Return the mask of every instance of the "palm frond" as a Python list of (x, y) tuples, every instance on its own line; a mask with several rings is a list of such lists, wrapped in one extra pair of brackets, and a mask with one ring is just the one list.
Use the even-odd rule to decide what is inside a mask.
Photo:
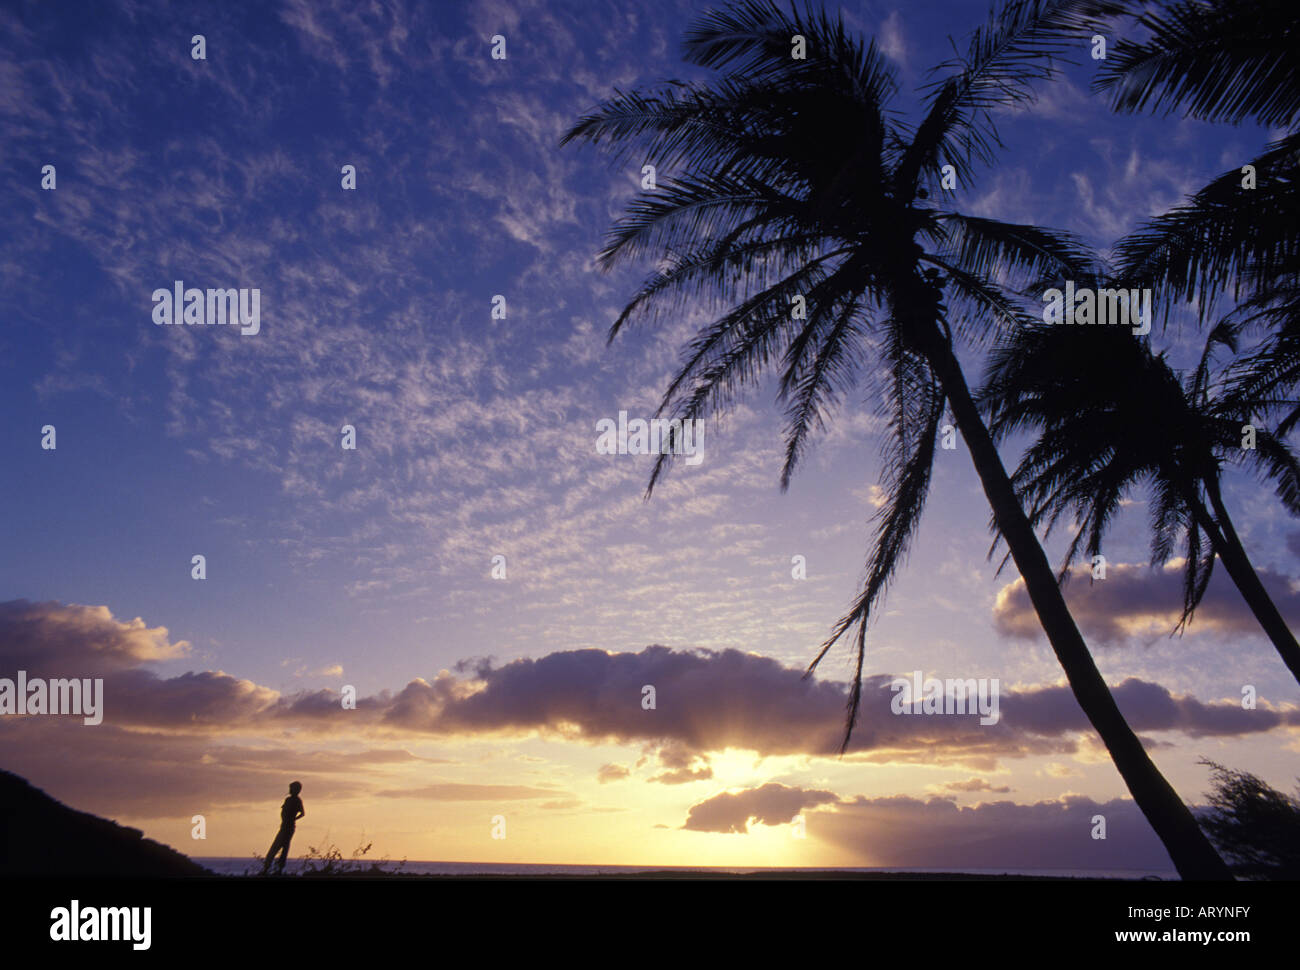
[(1225, 3), (1191, 2), (1164, 3), (1139, 15), (1136, 22), (1152, 35), (1142, 41), (1121, 37), (1111, 48), (1094, 85), (1095, 90), (1110, 91), (1115, 111), (1134, 113), (1149, 109), (1167, 113), (1180, 109), (1193, 118), (1237, 124), (1250, 118), (1265, 126), (1290, 126), (1300, 106), (1300, 9), (1290, 0), (1233, 0)]
[(1204, 321), (1212, 313), (1216, 298), (1226, 290), (1237, 300), (1264, 292), (1280, 277), (1292, 273), (1300, 260), (1300, 135), (1289, 135), (1272, 144), (1251, 163), (1257, 170), (1258, 188), (1243, 191), (1241, 171), (1234, 170), (1221, 175), (1185, 203), (1143, 224), (1115, 246), (1116, 278), (1154, 289), (1159, 304), (1166, 309), (1182, 301), (1196, 301)]
[[(699, 419), (728, 405), (740, 387), (756, 381), (766, 364), (774, 361), (802, 328), (792, 316), (790, 298), (816, 291), (829, 279), (843, 273), (843, 263), (828, 267), (829, 258), (807, 263), (766, 288), (744, 300), (695, 337), (689, 345), (685, 361), (668, 386), (656, 414), (684, 421)], [(657, 456), (645, 494), (648, 500), (673, 456), (666, 452)], [(841, 285), (859, 285), (859, 281), (838, 276)]]
[(917, 128), (898, 171), (897, 190), (910, 196), (921, 179), (938, 183), (942, 164), (953, 165), (960, 184), (971, 185), (973, 164), (991, 164), (1001, 142), (992, 116), (995, 109), (1033, 101), (1035, 85), (1054, 76), (1073, 50), (1102, 22), (1123, 12), (1123, 5), (1102, 0), (1008, 0), (992, 8), (986, 23), (972, 33), (965, 56), (959, 55), (933, 69), (936, 76), (928, 86), (924, 117)]
[(1008, 285), (1024, 284), (1029, 278), (1060, 277), (1078, 280), (1098, 272), (1097, 260), (1072, 233), (1035, 226), (1009, 223), (946, 211), (936, 217), (944, 231), (944, 253), (952, 264), (973, 275), (998, 281)]
[(840, 752), (846, 751), (859, 713), (867, 629), (873, 610), (903, 561), (920, 520), (932, 472), (935, 444), (944, 410), (944, 396), (931, 375), (914, 359), (909, 366), (901, 363), (907, 352), (896, 342), (892, 354), (896, 365), (891, 369), (908, 389), (908, 397), (894, 400), (898, 410), (888, 442), (884, 488), (888, 498), (875, 517), (877, 524), (862, 591), (847, 612), (837, 623), (804, 674), (811, 675), (829, 650), (853, 627), (856, 652), (854, 675), (849, 693), (847, 726)]
[[(787, 355), (788, 365), (781, 382), (781, 395), (791, 399), (788, 407), (785, 456), (780, 479), (781, 491), (788, 490), (794, 472), (804, 453), (810, 433), (824, 428), (824, 414), (840, 402), (842, 394), (853, 386), (864, 356), (858, 342), (865, 334), (859, 322), (858, 291), (851, 289), (830, 297), (839, 304), (836, 310), (833, 302), (824, 313), (818, 308), (818, 317), (833, 315), (833, 322), (812, 352), (814, 328), (810, 323), (792, 343)], [(845, 274), (853, 271), (850, 263)]]

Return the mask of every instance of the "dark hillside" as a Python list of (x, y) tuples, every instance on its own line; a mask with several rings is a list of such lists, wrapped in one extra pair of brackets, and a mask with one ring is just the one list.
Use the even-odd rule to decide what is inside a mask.
[(143, 836), (141, 831), (63, 805), (18, 776), (0, 769), (0, 875), (53, 875), (151, 877), (204, 876), (211, 873), (174, 849)]

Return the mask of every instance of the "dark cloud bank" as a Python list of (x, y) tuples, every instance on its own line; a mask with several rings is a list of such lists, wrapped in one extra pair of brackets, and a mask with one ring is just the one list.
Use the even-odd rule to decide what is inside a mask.
[[(22, 669), (34, 677), (103, 677), (104, 724), (85, 727), (77, 717), (6, 717), (0, 720), (0, 762), (80, 807), (149, 817), (168, 814), (201, 798), (236, 805), (263, 798), (269, 780), (278, 788), (286, 763), (330, 777), (331, 798), (368, 794), (448, 799), (561, 797), (564, 793), (544, 786), (461, 786), (433, 778), (422, 790), (404, 795), (365, 776), (393, 763), (429, 761), (396, 748), (422, 738), (544, 736), (577, 742), (633, 744), (656, 752), (644, 780), (674, 785), (710, 779), (709, 754), (731, 748), (775, 755), (837, 756), (844, 728), (845, 684), (801, 677), (802, 671), (743, 651), (676, 650), (654, 645), (634, 654), (575, 649), (495, 666), (488, 661), (357, 700), (356, 710), (343, 710), (338, 691), (322, 690), (287, 695), (219, 671), (195, 671), (164, 679), (149, 665), (186, 656), (187, 644), (169, 642), (166, 629), (114, 618), (107, 608), (18, 601), (0, 604), (0, 678)], [(1005, 759), (1039, 755), (1069, 756), (1090, 728), (1066, 686), (1048, 686), (1002, 691), (999, 723), (981, 726), (978, 715), (899, 716), (891, 712), (890, 675), (867, 678), (862, 713), (847, 759), (993, 770)], [(1252, 712), (1231, 701), (1209, 703), (1132, 678), (1114, 687), (1117, 702), (1137, 731), (1172, 731), (1191, 738), (1244, 736), (1300, 725), (1300, 710), (1262, 705)], [(794, 802), (826, 823), (823, 838), (850, 839), (834, 820), (864, 814), (885, 822), (903, 802), (887, 799), (840, 802), (830, 791), (798, 794), (767, 786), (756, 795), (722, 795), (693, 809), (685, 827), (715, 831), (741, 830), (749, 817), (763, 822), (792, 814)], [(1040, 816), (1073, 833), (1078, 819), (1059, 803), (959, 810), (942, 799), (918, 804), (916, 821), (939, 820), (979, 839), (981, 817), (1026, 826)], [(360, 741), (371, 746), (363, 752), (309, 751), (313, 741)], [(607, 764), (598, 777), (607, 782), (635, 777), (632, 768)], [(642, 709), (642, 686), (655, 685), (656, 709)], [(995, 671), (972, 671), (971, 676), (997, 676)]]

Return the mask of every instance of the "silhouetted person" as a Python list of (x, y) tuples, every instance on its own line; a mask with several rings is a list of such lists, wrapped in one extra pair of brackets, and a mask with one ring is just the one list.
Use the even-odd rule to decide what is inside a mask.
[(279, 830), (265, 860), (263, 873), (268, 871), (275, 856), (279, 852), (277, 872), (283, 872), (291, 841), (295, 831), (295, 824), (297, 819), (305, 816), (302, 800), (298, 796), (302, 786), (300, 782), (294, 780), (289, 787), (289, 794), (281, 807), (281, 822)]

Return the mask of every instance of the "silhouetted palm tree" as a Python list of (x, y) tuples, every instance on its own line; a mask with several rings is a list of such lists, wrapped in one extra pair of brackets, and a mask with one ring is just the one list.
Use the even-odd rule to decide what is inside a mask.
[[(973, 36), (969, 51), (925, 90), (925, 116), (913, 129), (889, 113), (896, 75), (874, 47), (849, 36), (840, 20), (753, 0), (704, 16), (686, 33), (686, 60), (726, 72), (710, 84), (672, 83), (652, 94), (617, 92), (564, 136), (613, 147), (620, 157), (676, 173), (632, 201), (599, 259), (606, 268), (622, 259), (656, 252), (663, 260), (614, 323), (610, 339), (632, 318), (709, 293), (731, 308), (690, 342), (685, 363), (668, 388), (658, 413), (689, 420), (715, 410), (772, 366), (780, 367), (779, 398), (787, 407), (783, 488), (828, 409), (858, 382), (887, 400), (891, 432), (885, 451), (887, 491), (862, 592), (809, 667), (809, 673), (842, 635), (856, 626), (857, 658), (845, 743), (857, 717), (867, 621), (908, 547), (922, 511), (946, 403), (971, 452), (987, 498), (1075, 697), (1100, 735), (1136, 801), (1186, 878), (1231, 878), (1228, 870), (1124, 720), (1082, 639), (974, 402), (958, 361), (945, 298), (954, 304), (957, 335), (979, 336), (981, 329), (1022, 325), (1025, 316), (1000, 286), (1025, 277), (1073, 274), (1089, 262), (1070, 237), (1039, 228), (970, 217), (935, 201), (947, 167), (968, 188), (973, 164), (991, 162), (998, 142), (989, 111), (1031, 97), (1030, 83), (1049, 76), (1062, 38), (1081, 25), (1079, 2), (1010, 2)], [(646, 494), (653, 490), (669, 456), (659, 456)], [(806, 60), (793, 58), (795, 38), (806, 41)], [(796, 297), (806, 300), (806, 319), (791, 311)]]
[[(1197, 305), (1202, 321), (1212, 318), (1223, 296), (1237, 304), (1211, 331), (1206, 358), (1218, 345), (1236, 353), (1244, 333), (1263, 333), (1261, 346), (1232, 360), (1225, 369), (1219, 410), (1248, 421), (1283, 413), (1275, 435), (1283, 438), (1300, 419), (1294, 393), (1300, 378), (1300, 134), (1295, 128), (1300, 116), (1300, 8), (1290, 0), (1248, 0), (1219, 4), (1183, 1), (1158, 4), (1136, 16), (1137, 26), (1151, 35), (1143, 39), (1120, 38), (1103, 63), (1095, 87), (1110, 94), (1115, 111), (1177, 111), (1201, 120), (1237, 124), (1246, 121), (1292, 129), (1256, 158), (1221, 175), (1181, 205), (1143, 224), (1116, 246), (1117, 276), (1127, 284), (1152, 287), (1163, 310), (1184, 303)], [(1291, 670), (1300, 679), (1297, 642), (1243, 559), (1217, 484), (1205, 490), (1228, 545), (1218, 547), (1221, 558)], [(1288, 508), (1295, 512), (1293, 487), (1277, 465), (1268, 472)]]
[(1217, 555), (1291, 672), (1300, 681), (1300, 648), (1258, 576), (1236, 532), (1222, 497), (1221, 468), (1226, 461), (1248, 464), (1264, 479), (1274, 481), (1278, 496), (1292, 513), (1300, 513), (1300, 464), (1287, 446), (1264, 429), (1257, 430), (1254, 449), (1242, 449), (1243, 418), (1234, 400), (1209, 396), (1202, 371), (1186, 383), (1164, 358), (1122, 327), (1039, 326), (1020, 330), (992, 355), (987, 382), (980, 395), (996, 441), (1016, 431), (1032, 429), (1037, 435), (1012, 478), (1035, 526), (1045, 522), (1049, 531), (1067, 514), (1078, 524), (1061, 569), (1062, 580), (1080, 551), (1091, 557), (1101, 554), (1102, 539), (1127, 494), (1144, 484), (1151, 495), (1152, 562), (1167, 562), (1180, 539), (1185, 550), (1183, 626), (1190, 620), (1207, 587)]
[[(1102, 64), (1095, 87), (1110, 94), (1114, 110), (1131, 113), (1147, 110), (1180, 111), (1199, 120), (1237, 124), (1247, 121), (1288, 130), (1288, 134), (1267, 146), (1263, 154), (1223, 174), (1180, 206), (1146, 223), (1119, 243), (1116, 252), (1119, 277), (1152, 287), (1165, 308), (1184, 302), (1196, 304), (1204, 322), (1215, 314), (1219, 296), (1229, 296), (1239, 307), (1218, 323), (1210, 339), (1235, 350), (1243, 329), (1263, 330), (1263, 346), (1229, 365), (1226, 389), (1244, 412), (1284, 414), (1276, 433), (1284, 436), (1300, 419), (1300, 408), (1293, 399), (1300, 374), (1300, 130), (1300, 7), (1291, 0), (1235, 0), (1231, 3), (1183, 2), (1160, 3), (1135, 16), (1136, 29), (1127, 25), (1123, 34), (1149, 32), (1147, 39), (1120, 38)], [(1245, 164), (1252, 167), (1255, 188), (1246, 188)]]

